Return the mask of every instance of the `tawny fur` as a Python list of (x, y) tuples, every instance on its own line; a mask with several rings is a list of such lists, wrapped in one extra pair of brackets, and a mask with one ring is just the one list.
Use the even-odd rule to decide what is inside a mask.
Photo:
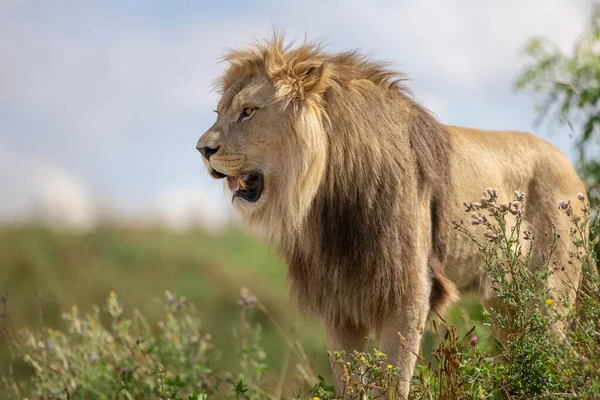
[[(403, 74), (387, 69), (385, 65), (369, 61), (354, 52), (327, 54), (317, 45), (305, 45), (295, 48), (285, 47), (280, 37), (265, 43), (259, 43), (254, 47), (229, 53), (225, 58), (231, 65), (220, 84), (221, 93), (258, 75), (266, 75), (276, 88), (273, 103), (280, 107), (297, 137), (292, 147), (304, 152), (319, 153), (327, 161), (317, 179), (303, 182), (304, 174), (315, 167), (301, 153), (299, 159), (290, 158), (289, 188), (279, 188), (281, 192), (297, 200), (282, 201), (279, 209), (253, 216), (249, 222), (261, 225), (288, 261), (290, 283), (302, 309), (338, 325), (378, 326), (386, 313), (400, 306), (402, 295), (414, 274), (410, 269), (417, 267), (412, 255), (422, 251), (431, 251), (431, 257), (439, 262), (431, 270), (435, 291), (432, 307), (437, 313), (455, 297), (455, 288), (445, 277), (442, 266), (447, 247), (449, 197), (451, 193), (449, 161), (451, 146), (443, 126), (411, 98), (402, 84)], [(411, 210), (414, 203), (428, 203), (431, 214), (431, 249), (419, 249), (414, 233), (416, 221)], [(318, 149), (312, 146), (316, 141), (310, 134), (323, 136)]]
[[(579, 269), (569, 262), (569, 222), (562, 220), (556, 205), (561, 200), (576, 200), (577, 192), (586, 192), (572, 165), (554, 146), (528, 133), (485, 131), (443, 125), (413, 99), (402, 83), (405, 76), (354, 52), (328, 53), (318, 44), (285, 45), (281, 36), (225, 55), (229, 68), (217, 83), (222, 95), (216, 123), (200, 138), (197, 146), (219, 149), (204, 163), (212, 176), (236, 176), (252, 170), (264, 173), (264, 192), (256, 204), (233, 198), (233, 205), (247, 224), (257, 229), (286, 258), (290, 283), (300, 308), (322, 320), (331, 350), (364, 350), (364, 337), (371, 329), (382, 333), (381, 348), (401, 371), (401, 395), (405, 397), (427, 315), (440, 312), (462, 292), (478, 290), (484, 303), (494, 299), (477, 247), (451, 228), (451, 220), (464, 218), (463, 202), (478, 200), (486, 187), (499, 187), (502, 201), (509, 200), (514, 190), (526, 191), (528, 198), (525, 226), (542, 238), (554, 222), (562, 238), (555, 256), (560, 269), (548, 279), (548, 287), (566, 289), (571, 301), (576, 295), (571, 283), (579, 281)], [(257, 108), (251, 119), (242, 122), (238, 117), (243, 107)], [(544, 240), (533, 254), (532, 266), (541, 265)], [(397, 332), (406, 339), (400, 347)]]

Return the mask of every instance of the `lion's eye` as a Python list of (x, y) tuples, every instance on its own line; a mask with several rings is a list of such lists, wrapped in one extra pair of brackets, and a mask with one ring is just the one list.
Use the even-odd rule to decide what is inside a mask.
[(256, 109), (257, 108), (251, 107), (245, 107), (243, 108), (238, 121), (240, 122), (245, 119), (248, 118), (253, 115), (253, 114)]

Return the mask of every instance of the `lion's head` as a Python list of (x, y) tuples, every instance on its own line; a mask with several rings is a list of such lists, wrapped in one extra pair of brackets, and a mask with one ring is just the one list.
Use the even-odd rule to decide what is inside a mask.
[(283, 47), (282, 43), (277, 39), (267, 45), (259, 45), (255, 48), (232, 52), (225, 57), (230, 64), (230, 68), (218, 84), (222, 96), (216, 110), (218, 114), (217, 121), (198, 141), (197, 148), (202, 154), (203, 161), (211, 176), (218, 179), (226, 179), (234, 207), (248, 222), (261, 225), (274, 223), (273, 219), (286, 220), (286, 229), (295, 230), (299, 228), (323, 179), (327, 154), (327, 139), (323, 129), (324, 120), (322, 96), (328, 84), (329, 74), (328, 67), (318, 54), (318, 47), (305, 46), (292, 51)]

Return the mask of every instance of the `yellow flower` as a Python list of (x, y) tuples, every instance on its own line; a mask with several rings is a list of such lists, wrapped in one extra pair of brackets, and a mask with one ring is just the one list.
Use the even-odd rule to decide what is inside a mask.
[(61, 332), (59, 331), (55, 331), (54, 334), (57, 338), (58, 337), (61, 335)]
[(78, 307), (75, 305), (74, 304), (71, 308), (73, 312), (77, 312), (78, 311)]
[(379, 351), (377, 352), (377, 356), (381, 357), (385, 356), (383, 355), (385, 354)]
[(388, 370), (392, 370), (393, 368), (394, 367), (390, 364), (388, 364), (387, 367)]
[(361, 356), (359, 360), (362, 362), (365, 362), (365, 360), (364, 356)]
[(548, 306), (552, 306), (553, 302), (553, 299), (547, 299), (545, 302)]
[(116, 298), (116, 293), (113, 291), (112, 291), (109, 293), (109, 297), (114, 298)]
[(312, 400), (320, 400), (320, 397), (313, 397)]

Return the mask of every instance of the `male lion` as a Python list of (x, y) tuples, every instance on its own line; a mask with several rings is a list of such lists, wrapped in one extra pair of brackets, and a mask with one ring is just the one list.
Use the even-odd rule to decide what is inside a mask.
[[(486, 187), (496, 187), (505, 195), (517, 190), (525, 191), (528, 199), (527, 228), (542, 235), (555, 223), (562, 239), (555, 257), (564, 268), (547, 280), (550, 288), (568, 288), (572, 300), (576, 292), (566, 282), (577, 282), (580, 272), (576, 264), (568, 264), (568, 222), (558, 216), (557, 202), (576, 198), (585, 188), (569, 161), (552, 145), (528, 133), (479, 130), (443, 125), (407, 94), (401, 75), (354, 52), (328, 53), (319, 45), (306, 43), (298, 47), (284, 44), (282, 36), (231, 52), (224, 57), (230, 66), (218, 83), (222, 95), (217, 110), (217, 121), (196, 143), (210, 176), (226, 180), (234, 207), (249, 226), (257, 228), (287, 261), (289, 281), (300, 308), (322, 320), (330, 351), (363, 351), (369, 331), (380, 333), (380, 350), (401, 370), (401, 395), (406, 398), (426, 320), (431, 312), (439, 312), (457, 297), (457, 291), (478, 290), (484, 302), (491, 303), (493, 294), (475, 244), (453, 229), (450, 221), (464, 217), (463, 201), (479, 199)], [(541, 264), (541, 250), (534, 252), (534, 264)], [(343, 383), (338, 373), (336, 381), (338, 392)]]

